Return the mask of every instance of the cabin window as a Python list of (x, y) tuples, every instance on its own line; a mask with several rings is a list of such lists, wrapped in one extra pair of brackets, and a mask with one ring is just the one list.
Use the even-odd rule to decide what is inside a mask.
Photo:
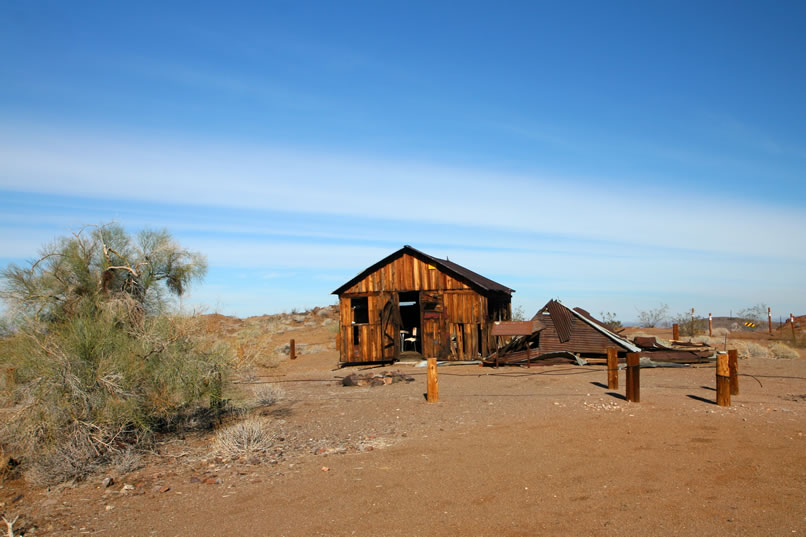
[(368, 297), (362, 297), (360, 298), (351, 298), (352, 322), (354, 324), (369, 324), (369, 320)]

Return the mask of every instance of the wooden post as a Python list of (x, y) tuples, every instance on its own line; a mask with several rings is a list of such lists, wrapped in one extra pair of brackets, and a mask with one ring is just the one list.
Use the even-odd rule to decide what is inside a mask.
[(709, 337), (713, 337), (712, 315), (713, 314), (709, 313)]
[(795, 322), (794, 316), (791, 312), (790, 315), (790, 320), (792, 335), (793, 341), (793, 345), (796, 345), (796, 341)]
[(438, 382), (437, 363), (437, 358), (427, 358), (427, 402), (432, 403), (439, 402)]
[(724, 406), (728, 407), (731, 405), (730, 396), (730, 379), (729, 356), (726, 354), (718, 354), (717, 357), (716, 378), (717, 404), (720, 406)]
[(768, 331), (771, 336), (772, 334), (772, 328), (771, 313), (771, 309), (772, 308), (768, 307)]
[(673, 338), (671, 338), (675, 341), (679, 340), (679, 325), (676, 323), (674, 323), (672, 329), (673, 327)]
[(730, 386), (730, 395), (739, 395), (738, 367), (738, 351), (734, 349), (728, 350), (729, 364)]
[(635, 402), (640, 402), (640, 353), (628, 353), (627, 356), (626, 383), (626, 397), (628, 401)]
[(613, 390), (618, 390), (618, 361), (617, 348), (613, 347), (607, 347), (607, 353), (608, 389)]
[(295, 343), (295, 339), (291, 339), (290, 342), (290, 359), (292, 360), (296, 359)]

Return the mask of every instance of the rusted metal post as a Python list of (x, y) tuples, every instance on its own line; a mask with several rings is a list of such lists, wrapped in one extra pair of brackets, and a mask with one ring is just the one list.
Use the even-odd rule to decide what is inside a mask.
[(296, 359), (295, 340), (291, 338), (290, 343), (290, 357), (291, 361)]
[(679, 340), (679, 325), (675, 322), (672, 327), (673, 331), (673, 335), (672, 339), (675, 341)]
[(728, 407), (731, 405), (729, 357), (727, 354), (717, 354), (716, 380), (717, 404), (720, 406), (724, 406)]
[(729, 364), (730, 386), (730, 395), (739, 395), (738, 367), (738, 351), (734, 349), (728, 350)]
[(713, 314), (709, 313), (709, 337), (713, 337), (713, 330), (712, 315)]
[(428, 358), (427, 363), (427, 393), (426, 398), (427, 402), (432, 403), (439, 402), (438, 382), (437, 363), (437, 358)]
[(635, 402), (640, 402), (640, 353), (628, 353), (627, 356), (626, 381), (626, 397), (628, 401)]
[(607, 347), (607, 353), (608, 389), (613, 390), (618, 390), (618, 361), (617, 348), (613, 347)]
[(768, 331), (771, 336), (772, 334), (772, 328), (771, 313), (771, 309), (772, 308), (768, 307)]

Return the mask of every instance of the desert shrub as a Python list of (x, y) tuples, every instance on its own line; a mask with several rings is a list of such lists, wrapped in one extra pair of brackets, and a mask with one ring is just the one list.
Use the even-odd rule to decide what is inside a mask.
[(774, 344), (770, 346), (770, 352), (773, 358), (780, 359), (798, 359), (799, 355), (797, 351), (785, 344), (779, 342)]
[(111, 462), (119, 474), (124, 475), (130, 473), (143, 467), (143, 458), (142, 453), (135, 449), (128, 449), (115, 455)]
[(729, 335), (731, 331), (726, 328), (720, 327), (716, 328), (714, 328), (712, 332), (714, 336), (714, 337), (718, 337), (723, 338)]
[(681, 336), (692, 337), (702, 334), (707, 331), (708, 325), (707, 319), (700, 317), (692, 317), (690, 313), (682, 313), (684, 314), (679, 314), (672, 318), (672, 324), (678, 324), (679, 330)]
[(762, 302), (751, 307), (746, 308), (738, 313), (738, 317), (753, 322), (757, 325), (760, 326), (768, 321), (768, 306)]
[(768, 348), (762, 345), (753, 342), (735, 341), (729, 345), (729, 349), (731, 346), (737, 350), (740, 358), (770, 358), (770, 352)]
[(28, 465), (27, 477), (34, 485), (47, 486), (71, 480), (81, 480), (97, 471), (101, 467), (102, 459), (99, 452), (94, 449), (94, 442), (85, 428), (74, 427), (71, 431), (66, 431), (63, 435), (63, 441), (38, 454), (34, 464)]
[(669, 308), (667, 304), (660, 304), (658, 308), (641, 311), (638, 314), (639, 326), (646, 328), (653, 328), (662, 324), (667, 320)]
[(273, 445), (274, 437), (266, 421), (256, 418), (247, 418), (221, 430), (215, 435), (214, 448), (217, 452), (225, 456), (236, 457), (266, 451)]
[(234, 345), (237, 358), (235, 364), (237, 370), (247, 369), (256, 365), (264, 367), (277, 367), (281, 361), (279, 357), (275, 355), (270, 347), (270, 335), (276, 331), (276, 323), (262, 323), (251, 320), (246, 322), (242, 328), (236, 332)]
[(115, 226), (97, 228), (87, 237), (79, 233), (48, 246), (40, 259), (23, 268), (12, 265), (2, 272), (4, 281), (1, 295), (14, 317), (14, 331), (0, 342), (0, 365), (16, 367), (16, 384), (11, 398), (18, 404), (11, 420), (2, 425), (2, 433), (16, 453), (22, 454), (34, 480), (44, 484), (85, 477), (100, 465), (113, 462), (133, 447), (147, 441), (154, 427), (161, 427), (198, 405), (221, 409), (230, 361), (229, 348), (208, 335), (198, 316), (170, 313), (170, 295), (180, 295), (191, 281), (203, 273), (202, 258), (178, 247), (165, 232), (143, 232), (136, 241)]
[(512, 310), (511, 319), (514, 321), (522, 321), (526, 320), (526, 313), (524, 307), (521, 305), (516, 305)]
[(719, 338), (706, 336), (707, 335), (699, 335), (691, 338), (690, 341), (693, 343), (703, 343), (713, 347), (714, 346), (720, 345), (724, 343), (724, 340)]
[(255, 391), (255, 402), (260, 406), (270, 406), (275, 404), (285, 397), (285, 391), (279, 386), (275, 384), (264, 384), (258, 386)]
[(623, 329), (622, 322), (617, 319), (615, 313), (611, 312), (600, 312), (600, 318), (602, 323), (611, 331), (618, 332)]

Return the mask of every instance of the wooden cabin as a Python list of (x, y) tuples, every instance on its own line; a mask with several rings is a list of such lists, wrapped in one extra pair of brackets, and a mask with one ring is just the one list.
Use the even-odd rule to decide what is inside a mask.
[(511, 319), (511, 296), (513, 290), (446, 259), (439, 259), (408, 246), (404, 247), (369, 267), (334, 291), (339, 298), (340, 318), (338, 340), (340, 363), (388, 362), (401, 359), (401, 354), (411, 353), (448, 360), (474, 360), (487, 356), (494, 347), (490, 326), (494, 321)]

